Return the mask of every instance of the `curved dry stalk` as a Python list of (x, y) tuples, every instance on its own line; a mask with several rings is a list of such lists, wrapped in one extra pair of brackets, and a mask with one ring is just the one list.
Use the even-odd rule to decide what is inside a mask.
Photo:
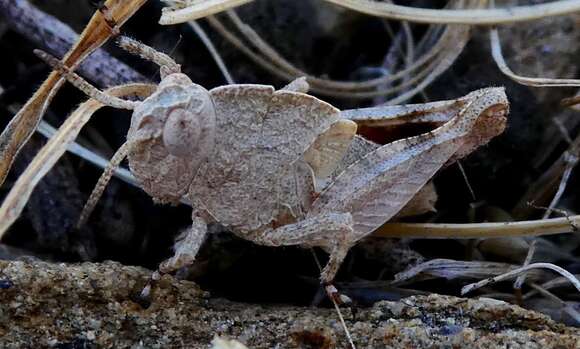
[[(44, 147), (39, 152), (27, 168), (19, 177), (0, 207), (0, 239), (21, 213), (27, 202), (33, 190), (38, 183), (44, 176), (54, 165), (66, 150), (69, 144), (73, 142), (82, 128), (96, 111), (104, 106), (96, 100), (91, 99), (80, 105), (67, 119), (60, 128), (56, 135), (50, 139)], [(125, 96), (134, 96), (145, 97), (151, 94), (157, 86), (146, 84), (128, 84), (108, 89), (107, 93), (118, 97)]]
[[(209, 24), (228, 41), (258, 65), (273, 74), (285, 80), (291, 80), (297, 77), (305, 76), (311, 86), (311, 91), (319, 94), (342, 98), (351, 98), (364, 99), (392, 95), (398, 92), (414, 87), (401, 96), (393, 99), (387, 103), (396, 103), (405, 101), (421, 91), (450, 66), (459, 54), (469, 38), (469, 26), (448, 26), (432, 46), (414, 62), (407, 64), (406, 68), (394, 74), (365, 81), (339, 81), (321, 78), (310, 75), (291, 64), (266, 42), (249, 26), (244, 23), (233, 11), (229, 11), (228, 15), (235, 27), (255, 48), (250, 48), (230, 31), (216, 17), (207, 17)], [(397, 80), (402, 80), (401, 84), (388, 88), (390, 83)], [(428, 40), (435, 32), (430, 30)], [(477, 6), (476, 2), (470, 2), (470, 6)], [(420, 68), (413, 77), (411, 74)], [(255, 53), (256, 48), (262, 55)], [(456, 5), (463, 6), (463, 1)]]
[[(537, 239), (533, 239), (529, 247), (529, 249), (523, 264), (523, 266), (527, 266), (528, 265), (532, 262), (536, 249), (537, 243)], [(524, 272), (518, 276), (513, 286), (514, 290), (520, 290), (521, 293), (521, 290), (522, 286), (526, 280), (527, 273)]]
[(570, 283), (572, 283), (577, 290), (580, 291), (580, 282), (574, 275), (562, 268), (556, 265), (549, 263), (534, 263), (523, 267), (515, 269), (511, 271), (501, 275), (483, 280), (476, 283), (470, 284), (463, 287), (461, 291), (461, 296), (474, 290), (488, 285), (494, 283), (509, 279), (510, 279), (528, 271), (528, 270), (541, 268), (548, 269), (552, 270), (560, 274), (566, 278)]
[[(454, 24), (483, 25), (505, 24), (535, 20), (548, 17), (574, 13), (580, 11), (580, 3), (576, 0), (562, 0), (549, 3), (503, 8), (497, 8), (470, 10), (466, 9), (444, 9), (440, 10), (411, 7), (367, 0), (323, 0), (333, 4), (373, 16), (405, 21), (423, 23)], [(254, 0), (209, 0), (201, 2), (196, 2), (184, 8), (164, 11), (158, 23), (164, 25), (181, 23), (205, 17), (248, 3)]]
[(228, 11), (227, 14), (236, 28), (264, 57), (259, 57), (253, 50), (249, 48), (238, 38), (232, 33), (215, 17), (208, 18), (209, 23), (227, 40), (256, 63), (267, 69), (272, 69), (274, 74), (280, 77), (290, 76), (293, 78), (305, 76), (314, 88), (344, 90), (363, 90), (372, 89), (383, 84), (390, 83), (397, 80), (406, 78), (410, 73), (418, 69), (442, 52), (447, 52), (449, 44), (455, 44), (454, 35), (457, 31), (457, 27), (448, 27), (440, 36), (438, 41), (431, 45), (430, 49), (405, 69), (389, 76), (371, 79), (366, 81), (340, 81), (322, 78), (311, 75), (293, 65), (283, 57), (270, 45), (266, 42), (248, 25), (241, 20), (234, 11)]
[[(2, 185), (15, 158), (33, 133), (48, 105), (64, 81), (57, 72), (52, 72), (36, 92), (12, 119), (0, 136), (0, 185)], [(97, 10), (83, 31), (74, 47), (67, 54), (63, 60), (64, 65), (73, 69), (87, 56), (110, 38), (147, 0), (107, 0), (99, 11)]]
[(495, 28), (490, 30), (490, 40), (492, 55), (497, 65), (501, 72), (514, 81), (523, 85), (537, 87), (575, 87), (580, 86), (580, 79), (561, 79), (539, 78), (526, 77), (515, 74), (508, 66), (503, 56), (498, 30)]
[(463, 27), (463, 33), (460, 32), (462, 28), (458, 29), (460, 36), (453, 46), (443, 54), (444, 55), (431, 72), (419, 83), (412, 89), (392, 99), (385, 102), (385, 104), (392, 105), (398, 104), (408, 100), (418, 93), (422, 91), (434, 81), (439, 76), (445, 72), (454, 62), (456, 58), (460, 55), (468, 41), (470, 36), (469, 31), (469, 27)]
[(387, 223), (380, 227), (373, 235), (377, 237), (394, 238), (453, 238), (462, 239), (523, 236), (535, 236), (550, 235), (573, 232), (577, 231), (580, 224), (580, 215), (575, 216), (538, 220), (511, 222), (477, 223), (461, 224), (435, 223)]

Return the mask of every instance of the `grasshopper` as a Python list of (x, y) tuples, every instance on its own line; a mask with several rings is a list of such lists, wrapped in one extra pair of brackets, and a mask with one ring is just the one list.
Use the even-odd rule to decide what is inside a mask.
[[(298, 245), (305, 247), (320, 247), (330, 255), (320, 277), (323, 284), (330, 285), (350, 248), (401, 211), (426, 184), (439, 169), (468, 154), (504, 130), (509, 104), (503, 88), (484, 88), (456, 100), (403, 106), (369, 108), (344, 112), (308, 94), (306, 80), (298, 79), (279, 91), (268, 85), (240, 84), (221, 86), (208, 91), (180, 72), (180, 66), (169, 57), (131, 39), (121, 37), (120, 46), (159, 65), (162, 79), (156, 91), (143, 101), (124, 100), (102, 93), (51, 56), (41, 52), (36, 53), (80, 90), (106, 105), (133, 111), (127, 142), (117, 152), (95, 189), (81, 217), (81, 222), (85, 221), (116, 166), (127, 156), (130, 168), (140, 185), (157, 203), (187, 202), (192, 208), (192, 225), (175, 241), (174, 256), (161, 263), (155, 275), (173, 272), (192, 263), (207, 233), (208, 222), (219, 222), (239, 237), (267, 246)], [(428, 122), (440, 125), (431, 132), (381, 145), (370, 142), (356, 135), (357, 124), (369, 127), (396, 125), (402, 122)]]

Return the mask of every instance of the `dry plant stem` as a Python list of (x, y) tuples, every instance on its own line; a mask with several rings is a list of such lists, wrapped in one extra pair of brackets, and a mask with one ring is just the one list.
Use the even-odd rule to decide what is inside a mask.
[[(109, 163), (110, 160), (94, 152), (75, 142), (73, 142), (67, 147), (67, 151), (87, 161), (101, 169), (105, 169)], [(122, 168), (116, 168), (114, 171), (115, 176), (129, 184), (138, 187), (136, 180), (129, 170)], [(48, 140), (55, 136), (57, 132), (57, 130), (42, 119), (36, 131), (42, 135)]]
[[(547, 290), (555, 288), (569, 286), (569, 284), (568, 280), (564, 277), (559, 277), (554, 279), (553, 279), (544, 283), (540, 286), (542, 289)], [(531, 290), (527, 293), (523, 295), (522, 299), (525, 300), (529, 299), (534, 296), (539, 292), (536, 288), (535, 290)], [(575, 275), (577, 278), (580, 277), (580, 275)]]
[[(28, 141), (38, 124), (45, 110), (63, 82), (58, 72), (52, 72), (37, 91), (14, 117), (0, 135), (0, 186), (2, 185), (15, 158), (24, 144)], [(110, 37), (115, 34), (119, 27), (127, 21), (147, 0), (107, 0), (103, 6), (103, 10), (96, 11), (80, 36), (78, 41), (63, 60), (64, 65), (73, 69), (87, 56), (103, 44)]]
[(553, 210), (560, 200), (566, 188), (568, 181), (573, 170), (578, 161), (578, 157), (574, 154), (568, 151), (564, 153), (564, 161), (566, 162), (566, 166), (558, 187), (558, 189), (542, 218), (544, 219), (548, 218)]
[(235, 80), (232, 78), (231, 74), (228, 69), (216, 48), (206, 33), (203, 29), (198, 23), (194, 21), (187, 22), (205, 46), (214, 60), (225, 79), (228, 84), (235, 84)]
[[(74, 30), (54, 17), (47, 14), (34, 7), (26, 0), (0, 0), (0, 12), (11, 28), (39, 47), (58, 56), (64, 56), (68, 50), (77, 40), (79, 36)], [(77, 70), (84, 76), (100, 86), (113, 86), (133, 82), (142, 82), (147, 80), (145, 77), (126, 64), (112, 56), (102, 49), (98, 49), (81, 64)]]
[(185, 8), (176, 10), (166, 9), (163, 12), (159, 22), (160, 24), (165, 25), (178, 24), (202, 18), (233, 8), (240, 6), (253, 1), (253, 0), (208, 0), (204, 1), (201, 1), (188, 6)]
[[(385, 102), (388, 105), (395, 105), (408, 100), (418, 93), (422, 92), (427, 87), (439, 76), (442, 74), (451, 66), (462, 51), (470, 37), (470, 32), (469, 27), (463, 26), (456, 29), (457, 30), (456, 34), (457, 34), (456, 40), (452, 46), (447, 50), (430, 72), (431, 68), (430, 66), (427, 70), (429, 74), (413, 88), (402, 94)], [(414, 83), (414, 79), (410, 79), (405, 83), (399, 86), (402, 86), (408, 83)]]
[[(256, 63), (271, 73), (283, 79), (290, 80), (302, 76), (306, 77), (311, 86), (311, 91), (321, 94), (335, 97), (364, 99), (389, 95), (414, 87), (409, 91), (388, 101), (389, 104), (395, 104), (407, 100), (422, 90), (451, 65), (462, 50), (469, 38), (469, 28), (461, 26), (448, 27), (433, 46), (408, 67), (403, 70), (391, 75), (361, 82), (338, 81), (320, 78), (310, 75), (294, 66), (273, 49), (270, 45), (263, 41), (255, 31), (241, 21), (233, 11), (228, 13), (230, 18), (237, 28), (253, 45), (263, 56), (257, 54), (231, 32), (215, 17), (207, 17), (209, 24), (228, 41)], [(376, 88), (397, 80), (404, 80), (399, 84), (391, 88), (376, 90)], [(419, 68), (423, 68), (413, 76), (410, 74)]]
[(530, 283), (530, 287), (532, 288), (545, 297), (557, 303), (561, 306), (565, 306), (565, 302), (558, 297), (541, 286), (535, 283)]
[[(526, 266), (530, 264), (533, 258), (536, 249), (537, 243), (537, 239), (534, 239), (531, 243), (523, 265), (524, 266)], [(515, 280), (513, 288), (516, 290), (521, 290), (521, 288), (526, 279), (526, 277), (527, 273), (523, 273)]]
[[(516, 269), (515, 265), (504, 263), (480, 261), (461, 261), (445, 259), (434, 259), (423, 263), (416, 265), (396, 274), (392, 283), (394, 285), (400, 285), (419, 276), (424, 279), (435, 278), (456, 279), (460, 278), (479, 279), (504, 273)], [(536, 280), (543, 277), (542, 273), (535, 272), (533, 276)]]
[(530, 216), (535, 208), (528, 203), (532, 202), (541, 205), (548, 202), (553, 195), (554, 192), (558, 190), (562, 183), (561, 179), (569, 166), (569, 157), (577, 157), (580, 152), (580, 135), (577, 135), (566, 152), (565, 152), (551, 165), (549, 169), (542, 174), (540, 178), (535, 181), (520, 200), (513, 212), (513, 216), (517, 218)]
[[(580, 3), (576, 0), (562, 0), (550, 3), (506, 8), (497, 8), (470, 10), (462, 9), (446, 9), (440, 10), (410, 7), (366, 0), (323, 0), (328, 2), (360, 12), (375, 16), (398, 20), (403, 20), (411, 22), (428, 23), (482, 25), (506, 24), (568, 14), (580, 11)], [(194, 20), (208, 16), (251, 2), (253, 0), (209, 0), (211, 1), (198, 2), (185, 8), (171, 11), (164, 11), (159, 22), (164, 25), (182, 23), (190, 20)]]
[(566, 98), (561, 101), (561, 105), (565, 107), (574, 107), (580, 104), (580, 95), (579, 95), (571, 97), (567, 98)]
[[(434, 45), (414, 62), (410, 64), (403, 70), (391, 75), (360, 82), (338, 81), (321, 78), (310, 75), (294, 66), (283, 57), (271, 46), (267, 43), (249, 26), (242, 22), (234, 11), (227, 11), (228, 16), (237, 29), (264, 57), (258, 55), (231, 32), (215, 17), (208, 18), (209, 23), (228, 41), (256, 63), (276, 75), (289, 80), (301, 76), (306, 76), (314, 89), (323, 90), (333, 90), (353, 92), (363, 90), (373, 89), (387, 83), (401, 79), (408, 79), (410, 74), (427, 63), (432, 59), (436, 60), (438, 53), (448, 54), (449, 46), (456, 45), (457, 40), (454, 36), (457, 28), (453, 27), (448, 28)], [(421, 76), (427, 75), (433, 68), (434, 64), (430, 64), (422, 73), (416, 73)], [(383, 96), (385, 92), (375, 92)], [(390, 89), (387, 93), (393, 93)], [(352, 97), (352, 92), (348, 96)], [(363, 98), (365, 94), (360, 94)]]
[(499, 69), (507, 76), (511, 79), (523, 85), (537, 87), (571, 87), (580, 86), (580, 80), (576, 79), (560, 79), (538, 78), (525, 77), (515, 74), (508, 66), (503, 56), (498, 31), (496, 28), (490, 30), (490, 42), (492, 51), (492, 55)]
[[(542, 218), (547, 219), (559, 201), (565, 190), (568, 180), (573, 169), (579, 158), (568, 152), (566, 152), (564, 157), (567, 164), (556, 193), (549, 206)], [(536, 248), (537, 241), (535, 238), (530, 245), (528, 253), (524, 262), (524, 266), (530, 264), (533, 258)], [(516, 280), (514, 284), (514, 289), (521, 290), (521, 287), (525, 281), (526, 273), (522, 273)]]
[[(100, 109), (103, 105), (97, 101), (91, 99), (80, 106), (63, 124), (56, 135), (50, 139), (47, 143), (40, 151), (25, 171), (21, 174), (16, 182), (0, 207), (0, 240), (11, 225), (18, 217), (22, 211), (35, 186), (54, 165), (66, 150), (69, 145), (74, 142), (81, 129), (90, 119), (93, 113)], [(140, 84), (130, 84), (111, 88), (105, 92), (115, 96), (134, 96), (145, 97), (154, 91), (156, 85)]]
[(575, 216), (538, 220), (511, 222), (487, 223), (453, 224), (441, 223), (386, 223), (375, 231), (374, 236), (388, 238), (400, 237), (419, 238), (454, 238), (461, 239), (522, 236), (536, 236), (551, 235), (575, 231), (574, 225), (580, 225), (580, 215)]
[(463, 295), (472, 291), (479, 288), (495, 283), (505, 280), (510, 279), (527, 271), (532, 269), (543, 268), (552, 270), (560, 274), (565, 277), (568, 281), (572, 283), (577, 290), (580, 291), (580, 282), (575, 276), (564, 269), (560, 267), (550, 263), (535, 263), (511, 271), (501, 275), (491, 278), (486, 279), (476, 283), (467, 285), (462, 288), (461, 293)]
[(531, 282), (530, 286), (535, 290), (546, 298), (555, 303), (562, 308), (561, 310), (566, 313), (573, 318), (576, 322), (580, 322), (580, 313), (572, 306), (568, 306), (568, 304), (560, 298), (555, 295), (541, 286)]

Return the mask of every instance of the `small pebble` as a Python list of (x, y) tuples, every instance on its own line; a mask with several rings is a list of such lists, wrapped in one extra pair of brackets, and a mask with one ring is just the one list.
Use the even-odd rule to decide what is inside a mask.
[(0, 289), (8, 289), (14, 286), (14, 283), (11, 281), (7, 279), (4, 279), (0, 280)]

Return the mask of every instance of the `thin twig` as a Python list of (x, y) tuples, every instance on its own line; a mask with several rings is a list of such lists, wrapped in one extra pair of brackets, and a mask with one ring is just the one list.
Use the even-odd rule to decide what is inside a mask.
[(474, 202), (477, 201), (476, 197), (475, 192), (472, 187), (467, 176), (467, 174), (465, 170), (460, 161), (457, 161), (457, 164), (459, 169), (461, 173), (465, 183), (471, 195), (472, 199)]
[(467, 285), (462, 288), (461, 293), (463, 295), (472, 291), (479, 288), (495, 283), (505, 280), (510, 279), (527, 271), (532, 269), (543, 268), (552, 270), (560, 274), (570, 281), (579, 292), (580, 290), (580, 282), (574, 275), (562, 268), (556, 265), (549, 263), (535, 263), (511, 271), (501, 275), (483, 280), (476, 283)]
[[(568, 280), (564, 277), (559, 277), (554, 279), (553, 279), (544, 283), (539, 286), (543, 288), (541, 289), (547, 290), (560, 287), (568, 286), (569, 284)], [(535, 290), (531, 290), (522, 297), (523, 300), (527, 300), (536, 295), (539, 291), (537, 289)], [(575, 275), (577, 278), (580, 277), (580, 275)]]
[(386, 223), (375, 231), (374, 236), (388, 238), (424, 238), (428, 239), (451, 238), (462, 239), (523, 236), (540, 236), (574, 232), (580, 224), (580, 215), (548, 219), (511, 222), (476, 223), (460, 224), (438, 223)]
[[(528, 252), (524, 261), (523, 266), (526, 266), (530, 264), (534, 256), (537, 244), (537, 239), (533, 239), (529, 247)], [(527, 273), (523, 273), (515, 280), (513, 288), (516, 290), (521, 290), (522, 285), (525, 281)]]
[[(64, 122), (55, 136), (50, 139), (37, 155), (26, 169), (19, 177), (0, 207), (0, 240), (12, 224), (19, 216), (24, 208), (33, 190), (38, 183), (54, 165), (77, 136), (82, 128), (90, 119), (93, 113), (103, 107), (103, 104), (91, 99), (80, 105), (74, 113)], [(155, 85), (141, 84), (129, 84), (115, 87), (105, 91), (111, 95), (122, 96), (139, 96), (144, 98), (152, 93), (156, 87)]]
[[(551, 202), (548, 208), (545, 212), (542, 218), (547, 219), (550, 215), (559, 201), (565, 190), (568, 180), (573, 169), (578, 160), (578, 158), (571, 153), (567, 152), (565, 158), (566, 164), (566, 168), (562, 176), (558, 189)], [(525, 266), (531, 263), (532, 259), (536, 249), (537, 240), (535, 238), (531, 244), (529, 248), (528, 253), (525, 260), (523, 265)], [(526, 277), (526, 273), (524, 273), (518, 277), (514, 283), (514, 290), (520, 290), (524, 282)], [(567, 135), (567, 132), (564, 133)]]
[[(90, 150), (75, 142), (68, 145), (67, 151), (91, 163), (101, 169), (106, 168), (110, 160)], [(138, 186), (135, 178), (129, 170), (119, 167), (114, 170), (115, 176), (127, 183), (134, 186)], [(45, 121), (43, 119), (36, 131), (48, 139), (50, 139), (56, 135), (57, 130)]]
[[(0, 13), (11, 28), (40, 48), (58, 57), (63, 57), (78, 39), (79, 35), (71, 28), (56, 18), (41, 11), (25, 0), (0, 0)], [(112, 56), (102, 49), (98, 49), (79, 66), (78, 70), (81, 74), (101, 87), (108, 87), (133, 82), (143, 82), (147, 80), (144, 76), (126, 64)]]
[(228, 84), (236, 84), (230, 73), (226, 65), (213, 44), (203, 29), (198, 23), (194, 21), (187, 22), (202, 42), (204, 44), (220, 70)]
[[(4, 181), (15, 158), (34, 132), (50, 102), (64, 82), (59, 73), (53, 71), (35, 93), (12, 119), (0, 135), (0, 186)], [(76, 68), (84, 59), (101, 46), (112, 36), (117, 34), (120, 27), (148, 0), (106, 0), (91, 18), (75, 44), (63, 58), (63, 64), (72, 69)]]
[(576, 165), (578, 161), (578, 157), (574, 154), (567, 151), (564, 155), (564, 159), (566, 166), (563, 174), (561, 178), (559, 186), (557, 191), (544, 214), (542, 218), (544, 219), (548, 218), (555, 207), (560, 200), (565, 190), (572, 171)]
[(572, 141), (568, 149), (563, 153), (560, 156), (528, 189), (518, 203), (513, 211), (513, 215), (516, 217), (528, 217), (531, 213), (531, 206), (527, 203), (532, 202), (539, 204), (543, 204), (546, 203), (553, 198), (553, 193), (557, 191), (564, 174), (569, 165), (567, 159), (569, 154), (578, 157), (580, 153), (580, 133)]

